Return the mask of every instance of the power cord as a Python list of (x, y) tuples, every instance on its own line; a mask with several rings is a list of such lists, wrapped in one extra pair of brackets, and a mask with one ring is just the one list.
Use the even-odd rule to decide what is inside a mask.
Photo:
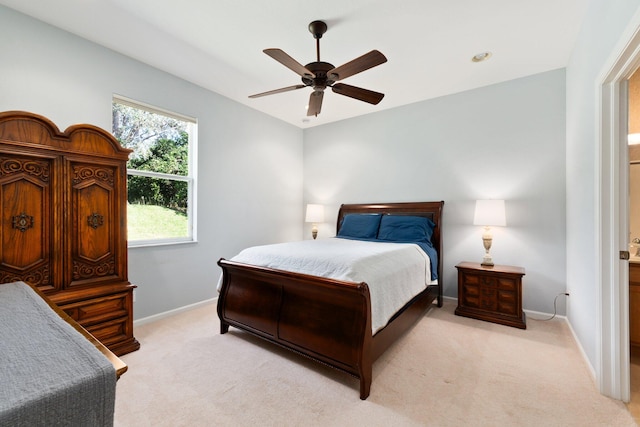
[(557, 298), (562, 295), (569, 296), (570, 294), (566, 292), (562, 292), (564, 293), (559, 293), (554, 299), (554, 312), (552, 316), (548, 318), (543, 319), (539, 319), (529, 316), (527, 316), (528, 319), (540, 321), (549, 321), (555, 318), (557, 313), (557, 309), (556, 305), (557, 301)]

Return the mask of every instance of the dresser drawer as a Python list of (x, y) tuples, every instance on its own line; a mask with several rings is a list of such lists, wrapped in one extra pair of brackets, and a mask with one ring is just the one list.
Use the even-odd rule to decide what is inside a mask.
[(61, 308), (75, 320), (87, 329), (91, 325), (114, 319), (128, 316), (128, 312), (127, 308), (129, 302), (130, 292), (125, 292), (83, 301), (61, 306)]
[(128, 339), (131, 337), (131, 333), (128, 329), (128, 318), (120, 318), (86, 327), (87, 331), (93, 335), (97, 339), (106, 346), (114, 344)]

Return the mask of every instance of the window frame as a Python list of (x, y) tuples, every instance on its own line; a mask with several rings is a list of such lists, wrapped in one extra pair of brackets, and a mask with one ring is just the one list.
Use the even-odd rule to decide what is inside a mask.
[[(114, 94), (112, 98), (112, 109), (114, 103), (160, 115), (184, 122), (189, 123), (188, 164), (188, 175), (178, 175), (142, 170), (131, 169), (127, 168), (127, 176), (138, 176), (187, 182), (187, 227), (188, 235), (183, 237), (160, 238), (156, 239), (132, 240), (127, 239), (128, 248), (159, 246), (192, 243), (197, 243), (197, 164), (197, 139), (198, 123), (197, 119), (157, 107), (119, 95)], [(127, 233), (129, 224), (127, 220)]]

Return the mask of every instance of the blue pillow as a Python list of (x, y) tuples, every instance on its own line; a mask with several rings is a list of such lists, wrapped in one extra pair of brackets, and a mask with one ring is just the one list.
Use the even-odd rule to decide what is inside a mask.
[(381, 240), (397, 242), (424, 242), (430, 244), (435, 224), (431, 219), (425, 217), (398, 215), (384, 215), (381, 220), (377, 238)]
[(382, 215), (380, 214), (348, 214), (343, 217), (342, 224), (338, 233), (338, 237), (367, 238), (376, 238)]

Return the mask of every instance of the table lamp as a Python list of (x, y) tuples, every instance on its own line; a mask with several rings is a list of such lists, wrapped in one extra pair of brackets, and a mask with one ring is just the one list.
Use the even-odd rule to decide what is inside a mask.
[(307, 204), (305, 222), (312, 223), (312, 235), (313, 239), (317, 238), (318, 231), (317, 224), (324, 222), (324, 206), (319, 204)]
[(474, 219), (474, 225), (480, 225), (485, 227), (485, 230), (482, 236), (483, 244), (485, 249), (485, 253), (481, 265), (483, 266), (492, 267), (494, 264), (490, 253), (490, 249), (492, 244), (492, 236), (490, 226), (506, 226), (505, 204), (505, 200), (477, 200), (476, 203)]

